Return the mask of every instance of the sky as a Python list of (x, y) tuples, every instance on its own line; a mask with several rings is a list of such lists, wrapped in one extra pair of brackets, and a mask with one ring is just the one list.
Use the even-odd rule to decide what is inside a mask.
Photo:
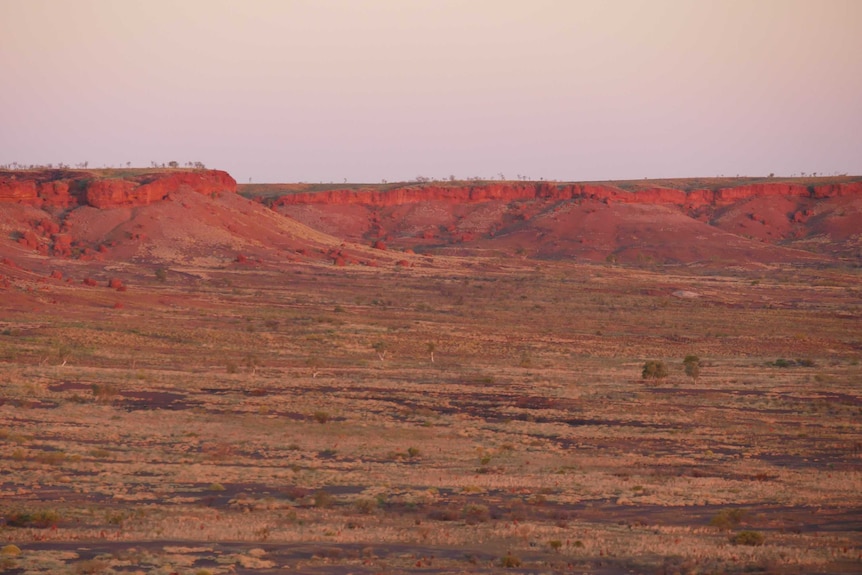
[(670, 177), (862, 173), (862, 0), (0, 0), (0, 164), (87, 163), (91, 167), (196, 161), (230, 172), (239, 182), (372, 182), (435, 178), (520, 178), (578, 181)]

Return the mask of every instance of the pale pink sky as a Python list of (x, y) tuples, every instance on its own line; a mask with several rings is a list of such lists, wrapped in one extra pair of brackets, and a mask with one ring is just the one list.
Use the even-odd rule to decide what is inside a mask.
[(396, 181), (417, 177), (527, 176), (566, 180), (809, 173), (862, 173), (862, 0), (305, 0), (0, 0), (0, 163), (88, 163), (92, 166), (195, 160), (230, 171), (239, 181)]

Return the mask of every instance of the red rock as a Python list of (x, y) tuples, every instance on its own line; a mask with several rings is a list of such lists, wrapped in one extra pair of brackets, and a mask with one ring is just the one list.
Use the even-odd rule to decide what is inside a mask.
[(228, 173), (216, 170), (196, 170), (142, 171), (138, 174), (125, 177), (104, 177), (103, 173), (80, 170), (29, 170), (25, 171), (0, 171), (0, 202), (21, 203), (39, 206), (44, 205), (64, 208), (77, 205), (88, 205), (102, 209), (126, 206), (139, 206), (166, 199), (173, 191), (189, 190), (214, 197), (223, 192), (236, 193), (236, 182)]
[[(273, 207), (283, 205), (362, 205), (374, 207), (390, 207), (405, 204), (433, 201), (449, 201), (459, 203), (472, 203), (496, 200), (508, 202), (539, 199), (557, 201), (582, 198), (598, 200), (604, 202), (677, 205), (691, 210), (708, 205), (726, 205), (741, 200), (754, 197), (779, 196), (808, 197), (829, 197), (856, 194), (862, 195), (862, 182), (830, 184), (810, 188), (804, 185), (781, 183), (762, 183), (715, 190), (697, 189), (686, 191), (678, 189), (654, 187), (627, 191), (615, 186), (606, 184), (552, 184), (547, 182), (531, 183), (517, 183), (507, 182), (469, 186), (436, 186), (406, 187), (387, 190), (378, 190), (371, 188), (334, 190), (319, 192), (301, 192), (286, 194), (273, 201)], [(374, 219), (372, 225), (380, 226)]]
[(114, 289), (118, 289), (124, 286), (121, 280), (117, 278), (111, 278), (108, 282), (108, 287)]
[(50, 275), (51, 278), (61, 280), (63, 279), (63, 273), (58, 270), (54, 270)]
[(387, 251), (387, 245), (381, 240), (377, 240), (372, 244), (372, 248), (385, 251), (386, 249)]
[(93, 287), (98, 285), (96, 281), (93, 279), (88, 277), (81, 282), (85, 285)]
[[(85, 199), (87, 204), (91, 206), (104, 209), (137, 203), (142, 198), (138, 197), (132, 198), (132, 192), (137, 186), (135, 182), (117, 178), (112, 178), (108, 179), (102, 179), (91, 182), (86, 186)], [(151, 200), (148, 198), (141, 203), (151, 203)]]
[(20, 181), (16, 179), (0, 179), (0, 202), (35, 204), (39, 201), (36, 182), (32, 181)]
[(857, 195), (862, 194), (862, 182), (850, 182), (848, 183), (828, 184), (815, 187), (813, 193), (813, 197), (818, 198), (841, 197), (839, 196)]

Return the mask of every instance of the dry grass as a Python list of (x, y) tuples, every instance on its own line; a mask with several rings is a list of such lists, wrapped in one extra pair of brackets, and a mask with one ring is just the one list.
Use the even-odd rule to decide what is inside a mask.
[[(286, 568), (303, 572), (508, 571), (695, 572), (852, 572), (860, 567), (862, 352), (860, 281), (856, 271), (781, 269), (723, 275), (665, 274), (597, 266), (546, 264), (536, 267), (440, 258), (436, 269), (389, 271), (300, 266), (278, 270), (211, 270), (186, 283), (159, 282), (151, 269), (140, 269), (123, 310), (109, 310), (100, 293), (73, 286), (51, 287), (62, 308), (41, 303), (7, 308), (0, 323), (0, 537), (21, 550), (0, 554), (1, 567), (35, 573), (112, 573), (134, 566), (142, 572), (223, 573)], [(664, 360), (671, 374), (658, 382), (643, 382), (640, 371), (646, 359)], [(685, 375), (682, 359), (692, 353), (702, 360), (697, 384)], [(763, 545), (731, 544), (753, 541), (746, 532), (762, 533)], [(378, 341), (387, 345), (383, 361), (372, 347)], [(681, 289), (700, 294), (697, 298), (676, 297)]]

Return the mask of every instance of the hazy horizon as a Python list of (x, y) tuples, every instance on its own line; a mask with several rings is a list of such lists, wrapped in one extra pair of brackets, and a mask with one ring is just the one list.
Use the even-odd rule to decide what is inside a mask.
[(0, 66), (7, 89), (0, 91), (0, 164), (88, 163), (92, 166), (198, 161), (229, 172), (240, 182), (370, 182), (457, 177), (591, 180), (815, 173), (862, 174), (862, 2), (839, 0), (590, 1), (359, 1), (195, 0), (130, 3), (101, 0), (0, 0)]

